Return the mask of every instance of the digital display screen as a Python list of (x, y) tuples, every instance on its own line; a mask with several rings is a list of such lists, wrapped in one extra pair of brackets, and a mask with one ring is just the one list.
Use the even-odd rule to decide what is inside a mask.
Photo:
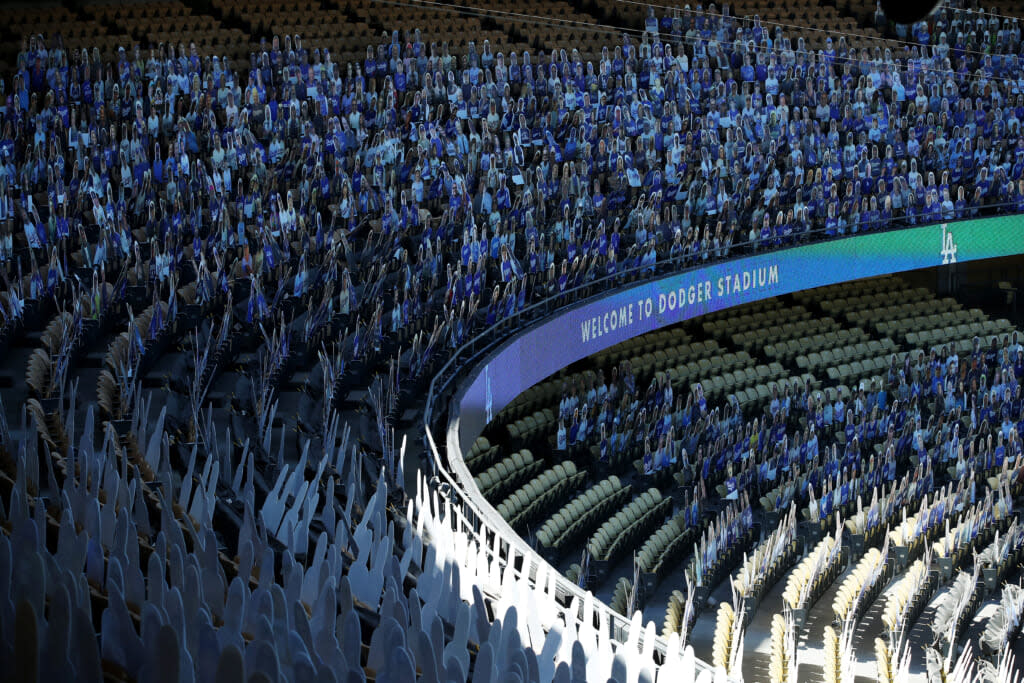
[(1005, 216), (865, 234), (729, 260), (634, 285), (586, 302), (534, 326), (504, 344), (479, 367), (459, 401), (459, 437), (462, 444), (469, 444), (500, 410), (526, 389), (570, 364), (630, 338), (712, 312), (774, 296), (864, 278), (955, 263), (1024, 253), (1024, 216)]

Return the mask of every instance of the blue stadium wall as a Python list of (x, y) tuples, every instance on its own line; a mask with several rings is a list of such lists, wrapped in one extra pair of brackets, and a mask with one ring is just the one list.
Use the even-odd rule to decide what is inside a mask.
[(510, 339), (470, 372), (453, 402), (447, 442), (451, 448), (471, 444), (495, 414), (526, 389), (572, 363), (628, 339), (711, 312), (770, 297), (858, 279), (958, 263), (1024, 254), (1024, 216), (1004, 216), (859, 235), (740, 258), (683, 271), (605, 294), (534, 325)]

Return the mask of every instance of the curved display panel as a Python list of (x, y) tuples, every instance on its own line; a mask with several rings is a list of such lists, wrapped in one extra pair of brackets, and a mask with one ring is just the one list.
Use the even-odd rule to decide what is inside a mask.
[(574, 362), (633, 337), (707, 313), (774, 296), (852, 280), (967, 261), (1000, 257), (1024, 253), (1024, 216), (1005, 216), (860, 235), (710, 264), (612, 292), (531, 327), (501, 347), (477, 369), (458, 400), (457, 435), (460, 444), (471, 443), (496, 413), (529, 387)]
[[(633, 642), (642, 627), (638, 613), (631, 622), (564, 578), (517, 535), (476, 489), (462, 458), (462, 445), (471, 443), (498, 412), (523, 391), (570, 364), (630, 338), (712, 312), (774, 296), (859, 279), (962, 262), (1024, 254), (1024, 216), (1008, 216), (866, 234), (727, 260), (634, 284), (587, 301), (522, 330), (467, 372), (450, 408), (446, 440), (450, 473), (443, 465), (428, 426), (426, 434), (429, 448), (445, 479), (458, 489), (467, 516), (459, 524), (460, 532), (480, 542), (495, 538), (495, 557), (504, 568), (511, 558), (520, 557), (523, 565), (515, 572), (525, 578), (550, 576), (552, 592), (565, 603), (586, 604), (610, 626), (612, 645)], [(673, 662), (676, 656), (672, 644), (654, 635), (654, 649)], [(580, 628), (591, 622), (586, 609), (574, 619)], [(688, 654), (699, 672), (709, 667), (692, 657), (692, 649)]]

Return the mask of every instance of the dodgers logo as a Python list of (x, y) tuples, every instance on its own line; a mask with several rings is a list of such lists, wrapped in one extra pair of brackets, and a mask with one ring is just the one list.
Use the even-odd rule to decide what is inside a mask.
[(958, 249), (951, 231), (948, 230), (947, 224), (942, 224), (942, 237), (940, 254), (942, 258), (942, 264), (945, 265), (957, 262), (957, 255)]

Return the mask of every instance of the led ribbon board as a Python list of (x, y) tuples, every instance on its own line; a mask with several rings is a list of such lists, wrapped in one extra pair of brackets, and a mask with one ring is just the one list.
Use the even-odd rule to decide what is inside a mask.
[(1024, 254), (1024, 216), (1006, 216), (866, 234), (739, 258), (692, 269), (605, 294), (531, 327), (503, 345), (477, 368), (459, 402), (458, 427), (460, 444), (470, 444), (500, 410), (526, 389), (570, 364), (630, 338), (715, 311), (774, 296), (864, 278), (967, 261)]

